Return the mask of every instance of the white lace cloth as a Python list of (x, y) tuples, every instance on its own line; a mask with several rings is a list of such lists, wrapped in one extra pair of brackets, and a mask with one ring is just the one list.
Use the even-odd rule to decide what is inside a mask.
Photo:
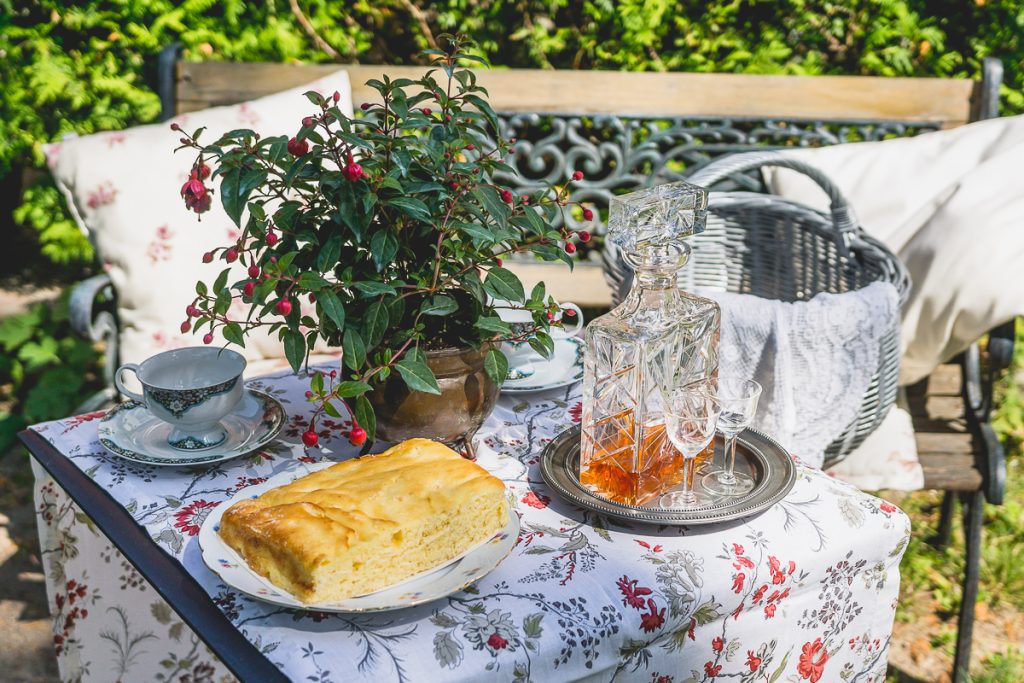
[(741, 294), (701, 291), (721, 305), (720, 373), (724, 376), (753, 378), (764, 387), (754, 426), (770, 434), (806, 464), (821, 468), (825, 449), (856, 418), (860, 404), (878, 364), (882, 337), (899, 313), (898, 293), (890, 283), (874, 283), (859, 290), (842, 294), (822, 293), (805, 302), (790, 303)]

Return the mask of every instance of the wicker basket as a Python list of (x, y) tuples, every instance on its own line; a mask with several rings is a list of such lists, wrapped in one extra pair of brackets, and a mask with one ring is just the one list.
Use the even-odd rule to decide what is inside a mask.
[[(890, 282), (898, 289), (901, 307), (910, 291), (910, 280), (904, 265), (883, 245), (863, 232), (844, 198), (823, 173), (808, 165), (773, 152), (751, 152), (724, 157), (699, 170), (689, 180), (708, 189), (735, 175), (770, 166), (786, 167), (807, 175), (825, 191), (831, 202), (831, 214), (825, 214), (779, 196), (749, 192), (711, 192), (709, 199), (709, 213), (706, 232), (693, 241), (694, 257), (681, 274), (680, 285), (686, 289), (701, 288), (747, 294), (791, 302), (806, 300), (821, 292), (839, 293), (855, 290), (876, 281)], [(879, 425), (896, 398), (900, 355), (900, 320), (895, 316), (883, 339), (878, 368), (862, 400), (858, 416), (825, 451), (826, 467), (843, 459)], [(631, 276), (613, 248), (604, 255), (606, 275), (617, 303), (628, 289)]]

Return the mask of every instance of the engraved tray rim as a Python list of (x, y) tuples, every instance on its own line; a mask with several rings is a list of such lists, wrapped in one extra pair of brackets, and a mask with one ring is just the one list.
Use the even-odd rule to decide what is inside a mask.
[(709, 507), (699, 508), (691, 511), (667, 510), (622, 504), (597, 496), (580, 485), (570, 468), (573, 453), (578, 453), (581, 429), (578, 424), (563, 431), (544, 447), (539, 463), (542, 476), (547, 484), (565, 500), (597, 513), (628, 521), (671, 526), (715, 524), (751, 517), (764, 511), (780, 501), (792, 490), (796, 480), (796, 467), (788, 453), (777, 441), (757, 430), (748, 427), (738, 437), (737, 457), (745, 457), (761, 473), (761, 477), (751, 492)]

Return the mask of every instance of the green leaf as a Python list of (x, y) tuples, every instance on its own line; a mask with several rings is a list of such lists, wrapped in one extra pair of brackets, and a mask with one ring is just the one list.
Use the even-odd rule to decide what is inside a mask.
[(427, 205), (420, 200), (410, 197), (396, 197), (391, 199), (387, 200), (386, 204), (397, 209), (415, 220), (425, 223), (433, 223), (433, 218)]
[(321, 308), (327, 316), (335, 325), (340, 330), (344, 329), (345, 317), (345, 310), (341, 301), (332, 289), (322, 289), (317, 296), (317, 300)]
[(299, 371), (305, 358), (306, 348), (305, 338), (298, 332), (291, 330), (285, 330), (283, 339), (286, 358), (295, 372)]
[(298, 283), (300, 287), (309, 290), (318, 291), (323, 288), (329, 286), (329, 283), (324, 278), (317, 274), (312, 272), (303, 272), (299, 277)]
[(324, 412), (331, 416), (331, 417), (340, 418), (341, 414), (335, 406), (330, 401), (326, 401), (322, 404), (323, 406)]
[(212, 288), (212, 292), (219, 293), (226, 287), (227, 281), (230, 271), (230, 269), (224, 269), (218, 276)]
[(509, 324), (497, 316), (490, 316), (477, 319), (475, 325), (477, 328), (483, 331), (490, 332), (502, 335), (511, 335), (512, 331)]
[(420, 312), (425, 315), (443, 316), (453, 313), (458, 309), (458, 305), (454, 298), (448, 295), (442, 294), (438, 294), (428, 301), (421, 307)]
[(342, 344), (344, 364), (351, 369), (358, 372), (363, 366), (366, 360), (366, 352), (365, 345), (361, 336), (356, 330), (349, 328), (344, 332)]
[(346, 398), (360, 395), (371, 390), (370, 384), (360, 381), (342, 381), (337, 384), (335, 391), (339, 397)]
[(529, 638), (539, 638), (541, 635), (543, 630), (540, 625), (545, 615), (543, 612), (538, 612), (527, 616), (523, 620), (523, 630), (525, 635)]
[(318, 394), (322, 393), (324, 386), (324, 374), (321, 372), (316, 372), (313, 376), (311, 383), (311, 389), (313, 392)]
[(432, 394), (440, 395), (441, 391), (434, 375), (429, 366), (417, 359), (406, 356), (399, 361), (395, 367), (411, 390)]
[(380, 301), (376, 301), (369, 306), (366, 314), (364, 334), (366, 343), (368, 348), (373, 348), (380, 342), (387, 328), (389, 319), (387, 307)]
[[(477, 95), (467, 94), (464, 99), (476, 106), (485, 117), (495, 133), (500, 131), (497, 117), (490, 105), (483, 99)], [(467, 56), (466, 59), (473, 59), (473, 56)]]
[(493, 267), (489, 271), (483, 283), (484, 289), (494, 297), (515, 303), (523, 303), (525, 299), (524, 287), (518, 277), (510, 271), (501, 267)]
[(244, 338), (241, 327), (238, 322), (230, 322), (222, 328), (222, 333), (225, 339), (228, 341), (243, 347), (245, 346)]
[(356, 399), (355, 407), (353, 411), (357, 422), (366, 432), (368, 437), (368, 443), (375, 440), (376, 432), (376, 423), (375, 414), (373, 408), (365, 394), (361, 394)]
[(493, 187), (487, 186), (481, 186), (472, 192), (473, 196), (484, 206), (487, 211), (498, 223), (501, 228), (506, 228), (510, 210), (508, 205), (500, 199), (498, 193)]
[(388, 295), (395, 295), (397, 292), (394, 287), (386, 283), (371, 281), (362, 281), (353, 283), (353, 287), (360, 292), (367, 296), (375, 296), (383, 294)]
[(542, 331), (537, 331), (536, 334), (528, 339), (530, 346), (538, 353), (545, 358), (550, 358), (554, 351), (554, 341), (550, 335)]
[(787, 651), (784, 656), (779, 666), (771, 676), (768, 683), (775, 683), (780, 677), (783, 673), (785, 669), (786, 665), (788, 661), (789, 652)]
[(241, 168), (232, 168), (222, 176), (221, 187), (221, 200), (225, 211), (235, 224), (241, 227), (241, 216), (250, 195), (255, 188), (263, 184), (267, 179), (267, 172), (261, 169)]
[(383, 229), (377, 232), (371, 237), (370, 248), (374, 264), (378, 272), (383, 271), (385, 267), (391, 263), (397, 253), (399, 246), (397, 238), (391, 230)]
[(316, 259), (316, 266), (318, 271), (323, 272), (327, 272), (334, 269), (337, 264), (340, 257), (342, 246), (342, 237), (338, 234), (333, 234), (321, 246)]
[(497, 384), (501, 384), (508, 378), (508, 361), (505, 355), (498, 348), (490, 348), (487, 353), (484, 360), (484, 369), (488, 376)]

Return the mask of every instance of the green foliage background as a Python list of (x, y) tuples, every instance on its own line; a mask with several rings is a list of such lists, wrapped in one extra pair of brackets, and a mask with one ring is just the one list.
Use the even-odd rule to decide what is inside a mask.
[(839, 73), (914, 76), (976, 77), (983, 56), (1003, 57), (1008, 71), (1002, 99), (1007, 112), (1024, 112), (1024, 2), (1017, 0), (730, 0), (349, 0), (297, 0), (296, 5), (337, 56), (324, 51), (301, 25), (289, 0), (0, 0), (0, 207), (0, 227), (21, 226), (47, 260), (56, 264), (89, 263), (92, 251), (63, 208), (57, 192), (43, 171), (41, 145), (67, 134), (117, 129), (156, 119), (160, 108), (154, 88), (156, 54), (174, 40), (184, 43), (186, 60), (222, 60), (408, 63), (442, 31), (461, 31), (476, 39), (497, 66), (576, 69), (667, 70), (807, 74)]

